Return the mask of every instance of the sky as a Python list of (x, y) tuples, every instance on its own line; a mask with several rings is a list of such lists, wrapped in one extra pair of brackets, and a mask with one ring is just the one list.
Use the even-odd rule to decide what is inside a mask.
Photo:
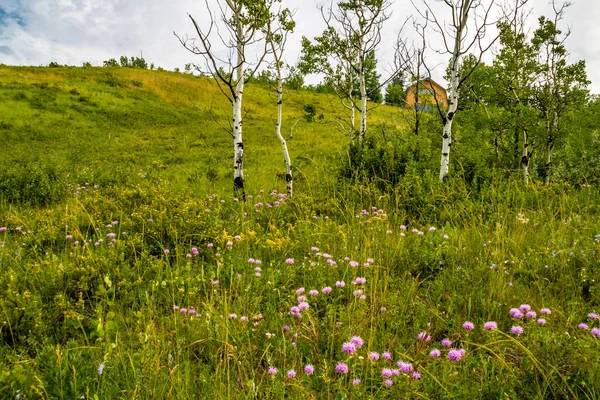
[[(193, 28), (188, 16), (188, 12), (204, 27), (209, 21), (205, 0), (0, 0), (0, 63), (11, 65), (46, 65), (51, 62), (80, 66), (84, 61), (100, 67), (105, 59), (142, 55), (148, 62), (170, 70), (191, 63), (203, 64), (201, 57), (190, 53), (182, 47), (173, 32), (181, 36), (194, 36)], [(571, 29), (571, 34), (566, 43), (571, 62), (586, 59), (588, 79), (592, 81), (590, 88), (593, 93), (600, 94), (600, 23), (600, 0), (572, 0), (573, 5), (567, 9), (562, 27)], [(320, 34), (325, 26), (317, 6), (330, 4), (331, 0), (283, 0), (283, 5), (295, 11), (296, 29), (289, 39), (285, 59), (291, 65), (298, 62), (302, 35), (311, 38)], [(376, 54), (381, 75), (385, 78), (393, 60), (393, 46), (400, 28), (407, 17), (416, 13), (409, 0), (392, 0), (391, 16), (384, 26), (382, 43)], [(431, 50), (427, 57), (430, 65), (436, 66), (432, 73), (434, 79), (444, 84), (443, 76), (449, 57), (435, 52), (441, 48), (441, 40), (431, 32), (428, 39)], [(548, 0), (529, 0), (528, 7), (532, 11), (528, 23), (532, 33), (540, 15), (552, 15)], [(440, 20), (445, 19), (444, 8), (434, 0), (430, 0)], [(307, 78), (307, 83), (318, 83), (319, 77), (312, 76)], [(208, 0), (214, 12), (217, 0)]]

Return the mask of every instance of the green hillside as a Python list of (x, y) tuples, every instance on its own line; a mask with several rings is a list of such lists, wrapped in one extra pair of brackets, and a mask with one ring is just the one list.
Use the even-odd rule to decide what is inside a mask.
[[(266, 87), (251, 83), (245, 94), (246, 200), (232, 197), (232, 139), (218, 127), (230, 119), (230, 106), (212, 81), (178, 73), (120, 68), (29, 68), (0, 66), (0, 315), (0, 398), (5, 399), (449, 399), (596, 399), (600, 392), (600, 191), (594, 185), (595, 152), (588, 150), (596, 133), (594, 119), (599, 102), (588, 105), (562, 145), (556, 183), (544, 185), (535, 173), (529, 186), (511, 168), (512, 132), (474, 108), (457, 115), (451, 176), (439, 182), (439, 121), (424, 115), (419, 136), (409, 131), (399, 109), (381, 105), (373, 110), (366, 141), (353, 147), (338, 129), (339, 105), (336, 98), (307, 91), (290, 91), (285, 103), (285, 133), (296, 123), (289, 145), (297, 179), (292, 199), (284, 194), (283, 159), (274, 131), (275, 98)], [(323, 118), (309, 123), (302, 116), (310, 103)]]

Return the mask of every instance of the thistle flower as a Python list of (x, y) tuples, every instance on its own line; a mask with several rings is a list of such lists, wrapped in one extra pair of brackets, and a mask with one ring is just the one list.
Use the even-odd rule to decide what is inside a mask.
[(319, 291), (317, 290), (310, 290), (309, 293), (311, 296), (317, 296), (319, 293)]
[(369, 355), (369, 358), (374, 361), (375, 361), (379, 360), (380, 356), (379, 353), (375, 352), (371, 352)]
[(429, 342), (431, 340), (431, 336), (429, 335), (427, 331), (423, 331), (418, 334), (418, 340), (421, 341)]
[(292, 369), (287, 372), (287, 377), (289, 378), (293, 378), (297, 375), (296, 374), (295, 370)]
[(411, 377), (413, 378), (411, 379), (419, 380), (421, 378), (421, 374), (419, 372), (415, 371), (415, 373), (414, 371)]
[(520, 305), (519, 309), (523, 312), (527, 312), (531, 310), (531, 306), (527, 304), (524, 304)]
[(345, 286), (345, 285), (344, 281), (336, 281), (336, 282), (335, 286), (339, 288), (341, 288)]
[(289, 258), (285, 260), (285, 263), (289, 265), (290, 265), (294, 264), (294, 260), (293, 258)]
[(537, 317), (537, 315), (535, 311), (528, 311), (525, 316), (527, 317), (525, 318), (530, 318), (532, 319)]
[(539, 318), (537, 321), (538, 324), (543, 325), (547, 322), (546, 321), (544, 318)]
[(467, 321), (463, 323), (462, 327), (466, 330), (470, 331), (474, 329), (474, 324), (472, 322), (468, 321)]
[(104, 368), (105, 367), (103, 363), (100, 363), (98, 367), (98, 375), (102, 375)]
[(387, 359), (388, 360), (392, 358), (391, 353), (387, 352), (385, 352), (382, 354), (382, 358), (385, 359)]
[(268, 374), (271, 375), (276, 375), (277, 373), (277, 369), (273, 367), (270, 367), (268, 370)]
[(354, 379), (353, 381), (353, 385), (356, 386), (360, 385), (361, 381), (360, 379)]
[(584, 329), (584, 330), (589, 328), (587, 324), (583, 323), (580, 323), (578, 326), (578, 328), (583, 329)]
[(350, 354), (354, 354), (356, 351), (356, 347), (353, 343), (349, 342), (345, 342), (347, 343), (343, 343), (342, 347), (342, 351), (345, 353)]
[(432, 351), (431, 349), (430, 356), (432, 358), (437, 358), (441, 356), (441, 351), (438, 349), (433, 349)]
[(442, 346), (446, 347), (450, 347), (452, 344), (452, 342), (448, 339), (446, 338), (441, 341)]
[(390, 379), (386, 379), (384, 382), (385, 385), (389, 387), (393, 386), (393, 381)]
[(298, 295), (300, 295), (305, 292), (305, 288), (303, 287), (302, 287), (298, 289), (297, 288), (296, 293)]
[(356, 261), (350, 261), (349, 263), (350, 267), (351, 267), (355, 268), (359, 266), (359, 263)]
[(381, 373), (382, 377), (387, 378), (391, 377), (392, 376), (392, 372), (391, 369), (387, 368), (383, 368)]
[(550, 315), (551, 314), (551, 310), (547, 308), (542, 308), (540, 311), (541, 315), (542, 314)]
[(336, 365), (335, 370), (338, 373), (343, 374), (347, 374), (349, 370), (348, 365), (340, 362)]
[(493, 330), (497, 329), (497, 323), (493, 321), (490, 321), (485, 323), (483, 329), (486, 330)]
[(512, 326), (511, 329), (511, 333), (518, 336), (524, 332), (524, 329), (520, 326)]
[(321, 292), (324, 294), (329, 294), (332, 290), (332, 288), (328, 286), (323, 288), (322, 287)]
[(357, 348), (362, 346), (364, 344), (364, 340), (359, 336), (353, 336), (350, 341), (350, 342), (354, 344)]
[(599, 318), (598, 314), (594, 313), (590, 313), (589, 315), (588, 313), (588, 318), (595, 320), (598, 320)]
[(453, 349), (448, 352), (448, 358), (452, 361), (457, 361), (461, 359), (463, 355), (459, 350)]
[(305, 374), (310, 375), (314, 374), (314, 368), (311, 364), (307, 364), (306, 366), (305, 364), (304, 370)]
[(408, 373), (413, 371), (413, 367), (412, 363), (406, 363), (402, 361), (398, 361), (397, 365), (403, 373)]

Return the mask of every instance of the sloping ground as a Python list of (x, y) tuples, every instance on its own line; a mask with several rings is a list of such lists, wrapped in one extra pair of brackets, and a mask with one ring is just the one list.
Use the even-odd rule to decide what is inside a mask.
[[(7, 168), (17, 165), (46, 169), (59, 167), (59, 174), (69, 173), (72, 183), (91, 182), (101, 184), (120, 183), (135, 175), (148, 176), (157, 171), (165, 178), (184, 186), (191, 185), (200, 189), (231, 186), (232, 140), (220, 126), (227, 126), (231, 113), (230, 105), (213, 80), (177, 73), (120, 68), (42, 68), (1, 66), (0, 71), (0, 132), (6, 151), (2, 163)], [(302, 91), (289, 91), (285, 103), (283, 132), (289, 132), (294, 125), (293, 139), (290, 143), (292, 158), (300, 177), (317, 173), (344, 152), (348, 142), (335, 121), (343, 117), (339, 100), (332, 96)], [(252, 189), (271, 183), (283, 170), (282, 154), (274, 132), (277, 100), (268, 87), (251, 83), (245, 93), (245, 129), (247, 182)], [(397, 108), (382, 106), (373, 111), (371, 124), (393, 123)], [(302, 118), (305, 104), (314, 104), (318, 115), (323, 114), (324, 122), (309, 123)]]

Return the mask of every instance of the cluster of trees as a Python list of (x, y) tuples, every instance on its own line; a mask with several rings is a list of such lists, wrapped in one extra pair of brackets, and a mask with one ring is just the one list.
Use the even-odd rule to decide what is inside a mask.
[[(435, 51), (448, 55), (448, 108), (441, 106), (434, 92), (442, 142), (439, 179), (443, 181), (449, 171), (453, 135), (452, 126), (457, 113), (466, 111), (486, 120), (492, 132), (496, 153), (500, 154), (504, 136), (511, 130), (512, 167), (522, 169), (525, 182), (529, 182), (531, 163), (543, 142), (545, 154), (544, 166), (538, 168), (547, 184), (552, 174), (553, 148), (565, 133), (571, 111), (590, 102), (584, 61), (570, 63), (564, 43), (570, 32), (562, 32), (559, 26), (569, 3), (559, 6), (553, 1), (554, 16), (539, 18), (539, 26), (529, 38), (525, 28), (529, 13), (525, 9), (528, 0), (507, 0), (499, 7), (502, 17), (491, 22), (497, 0), (443, 0), (448, 13), (436, 15), (426, 0), (415, 6), (415, 13), (400, 30), (394, 48), (394, 69), (384, 78), (377, 71), (376, 52), (380, 50), (382, 29), (390, 14), (391, 0), (339, 0), (319, 9), (327, 28), (312, 40), (303, 36), (300, 63), (294, 68), (283, 62), (288, 35), (295, 27), (292, 11), (280, 7), (281, 0), (205, 0), (210, 23), (203, 27), (190, 15), (195, 32), (193, 37), (177, 37), (186, 49), (203, 57), (204, 65), (192, 64), (196, 71), (213, 76), (232, 105), (231, 123), (224, 127), (232, 136), (234, 147), (234, 192), (244, 192), (243, 155), (243, 93), (246, 84), (252, 79), (271, 85), (277, 93), (278, 118), (274, 130), (282, 145), (288, 183), (288, 194), (292, 194), (292, 167), (286, 142), (281, 133), (284, 86), (295, 89), (304, 87), (304, 74), (321, 73), (325, 78), (314, 90), (336, 94), (348, 117), (338, 125), (354, 145), (363, 143), (367, 134), (369, 110), (383, 101), (393, 105), (406, 105), (406, 86), (431, 75), (426, 55), (429, 50), (430, 35), (438, 35), (443, 46)], [(418, 136), (422, 110), (415, 103), (410, 120)], [(482, 58), (496, 42), (500, 49), (491, 65), (482, 64)], [(407, 26), (412, 27), (420, 39), (409, 43), (402, 33)], [(217, 40), (230, 51), (227, 57), (214, 49)], [(249, 46), (262, 49), (254, 60), (248, 58)], [(490, 36), (488, 30), (494, 24), (498, 29), (498, 35)], [(122, 57), (121, 63), (130, 66), (135, 62)], [(470, 119), (466, 117), (460, 121), (467, 124)], [(359, 124), (354, 123), (359, 114)], [(215, 16), (211, 10), (219, 10)]]

